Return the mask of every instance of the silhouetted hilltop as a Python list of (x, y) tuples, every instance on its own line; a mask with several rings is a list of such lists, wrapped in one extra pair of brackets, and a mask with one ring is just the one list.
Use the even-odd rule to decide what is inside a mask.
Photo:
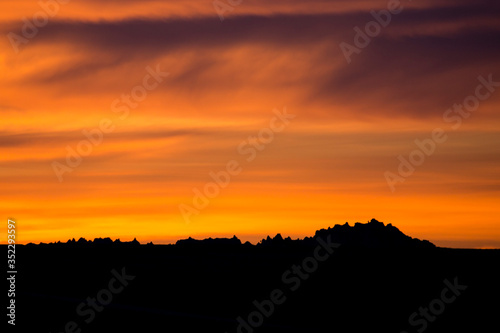
[(356, 223), (352, 228), (347, 222), (343, 225), (336, 225), (332, 228), (317, 230), (314, 236), (324, 238), (330, 235), (333, 242), (341, 243), (344, 246), (349, 246), (369, 248), (433, 248), (437, 246), (427, 240), (422, 240), (406, 235), (390, 223), (386, 225), (382, 222), (373, 219), (366, 224)]
[(426, 240), (420, 240), (406, 235), (391, 224), (386, 225), (373, 218), (371, 221), (365, 224), (357, 222), (352, 228), (347, 222), (343, 225), (335, 225), (333, 228), (323, 229), (316, 231), (314, 237), (307, 237), (302, 240), (293, 240), (288, 237), (284, 239), (279, 233), (273, 238), (268, 237), (257, 244), (257, 246), (268, 247), (283, 247), (292, 246), (292, 244), (309, 245), (313, 245), (316, 243), (315, 238), (320, 237), (324, 239), (330, 237), (332, 242), (339, 243), (344, 247), (375, 248), (434, 248), (437, 246)]

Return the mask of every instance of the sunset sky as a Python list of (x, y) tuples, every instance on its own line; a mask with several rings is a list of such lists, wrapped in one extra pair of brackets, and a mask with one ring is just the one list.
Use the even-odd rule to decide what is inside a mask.
[[(233, 237), (253, 242), (277, 233), (294, 238), (313, 235), (315, 230), (339, 224), (365, 222), (373, 218), (394, 225), (410, 236), (429, 240), (439, 246), (484, 248), (500, 246), (500, 2), (488, 0), (404, 0), (395, 14), (388, 12), (397, 1), (317, 0), (245, 0), (219, 1), (219, 14), (211, 0), (107, 0), (43, 0), (45, 11), (36, 0), (0, 0), (0, 82), (1, 216), (17, 220), (17, 243), (66, 241), (71, 238), (107, 237), (167, 244), (182, 238)], [(210, 174), (224, 172), (231, 160), (240, 168), (202, 210), (192, 204), (198, 190), (202, 192), (212, 180)], [(346, 59), (341, 44), (355, 46), (356, 26), (364, 33), (366, 24), (375, 20), (371, 11), (390, 13), (390, 22), (371, 33), (370, 41)], [(428, 143), (438, 129), (445, 140), (436, 144), (433, 152), (412, 154), (425, 160), (404, 178), (398, 172), (401, 158), (408, 161), (418, 139)], [(92, 150), (72, 167), (67, 162), (68, 150)], [(472, 111), (453, 112), (454, 105), (477, 102)], [(388, 172), (405, 180), (391, 185), (386, 180)], [(186, 220), (182, 213), (187, 206), (198, 211)], [(6, 228), (1, 228), (2, 243), (6, 243)], [(275, 117), (286, 113), (290, 115), (284, 121)], [(91, 144), (85, 133), (95, 133)]]

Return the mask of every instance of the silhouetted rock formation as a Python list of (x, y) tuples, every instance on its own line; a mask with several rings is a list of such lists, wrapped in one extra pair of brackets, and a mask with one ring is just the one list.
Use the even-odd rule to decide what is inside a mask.
[(436, 246), (427, 240), (420, 240), (406, 235), (391, 224), (386, 225), (382, 222), (373, 219), (366, 224), (356, 223), (352, 228), (347, 222), (343, 225), (336, 225), (332, 228), (317, 230), (314, 237), (307, 237), (302, 240), (292, 240), (288, 237), (283, 239), (280, 233), (273, 238), (268, 237), (260, 242), (257, 246), (268, 247), (280, 247), (289, 246), (294, 243), (300, 243), (304, 245), (312, 245), (316, 243), (315, 238), (318, 237), (325, 239), (330, 236), (332, 241), (340, 244), (344, 247), (379, 248), (433, 248)]
[(183, 248), (207, 247), (214, 248), (231, 248), (238, 247), (242, 245), (241, 241), (234, 235), (232, 239), (226, 238), (210, 238), (202, 240), (196, 240), (190, 237), (188, 239), (180, 240), (176, 242), (176, 246)]
[[(114, 241), (110, 237), (102, 238), (96, 238), (92, 241), (93, 240), (86, 240), (85, 238), (81, 237), (77, 242), (74, 238), (69, 240), (65, 243), (59, 241), (55, 243), (41, 243), (37, 245), (42, 246), (54, 246), (59, 247), (63, 246), (78, 247), (116, 247), (114, 246), (121, 247), (131, 247), (140, 246), (140, 243), (135, 239), (129, 242), (122, 242), (119, 238)], [(38, 246), (33, 243), (29, 243), (26, 245), (30, 247), (33, 246)]]
[[(347, 222), (343, 225), (335, 225), (333, 228), (323, 229), (316, 231), (314, 237), (306, 237), (302, 239), (293, 240), (289, 237), (283, 238), (279, 232), (273, 239), (269, 236), (258, 243), (255, 247), (262, 248), (278, 248), (285, 249), (289, 247), (306, 246), (311, 246), (315, 244), (315, 238), (320, 237), (324, 238), (331, 237), (332, 241), (341, 244), (345, 247), (376, 248), (433, 248), (436, 246), (427, 240), (420, 240), (406, 235), (391, 224), (384, 225), (384, 223), (374, 219), (365, 224), (357, 222), (352, 228)], [(176, 247), (193, 249), (198, 248), (206, 248), (223, 250), (228, 248), (228, 250), (242, 247), (247, 248), (255, 246), (246, 241), (244, 245), (235, 235), (231, 238), (210, 238), (201, 240), (197, 240), (190, 237), (188, 239), (178, 240), (175, 245)], [(135, 239), (130, 242), (123, 242), (118, 238), (114, 242), (108, 237), (88, 241), (84, 238), (80, 238), (77, 242), (74, 238), (66, 243), (57, 242), (48, 244), (60, 246), (64, 245), (77, 246), (138, 246), (141, 244)], [(151, 241), (148, 246), (154, 245)], [(48, 245), (41, 242), (40, 245)]]
[(427, 240), (420, 240), (406, 235), (391, 224), (385, 225), (373, 218), (371, 221), (365, 224), (357, 223), (351, 228), (347, 222), (343, 225), (336, 225), (332, 228), (317, 230), (315, 236), (325, 238), (331, 236), (332, 241), (342, 244), (344, 246), (348, 246), (370, 248), (433, 248), (436, 246)]

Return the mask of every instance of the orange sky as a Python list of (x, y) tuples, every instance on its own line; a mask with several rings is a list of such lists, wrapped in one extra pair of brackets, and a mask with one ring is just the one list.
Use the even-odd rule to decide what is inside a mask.
[[(443, 247), (500, 247), (500, 210), (499, 127), (500, 87), (482, 87), (480, 92), (489, 94), (468, 117), (446, 122), (443, 118), (448, 109), (475, 95), (480, 76), (500, 83), (499, 5), (490, 1), (404, 1), (402, 11), (347, 63), (339, 43), (354, 44), (355, 30), (373, 19), (369, 11), (387, 10), (387, 1), (244, 1), (226, 13), (222, 22), (210, 1), (189, 0), (159, 1), (73, 1), (51, 8), (53, 16), (24, 42), (13, 47), (8, 33), (23, 37), (23, 18), (44, 17), (36, 1), (0, 1), (0, 82), (1, 216), (18, 221), (18, 243), (64, 241), (70, 238), (110, 237), (145, 242), (169, 243), (185, 237), (233, 236), (254, 242), (270, 234), (298, 237), (311, 236), (315, 230), (336, 224), (365, 222), (373, 218), (395, 225), (408, 235), (429, 240)], [(414, 141), (431, 138), (434, 128), (442, 128), (447, 137), (403, 183), (397, 183), (393, 192), (384, 177), (387, 171), (398, 174), (399, 154), (407, 159), (417, 147)], [(193, 205), (194, 188), (202, 190), (212, 179), (208, 174), (221, 172), (234, 159), (242, 170), (186, 223), (179, 205)], [(295, 116), (249, 161), (237, 148), (270, 126), (275, 111), (285, 110)], [(82, 131), (95, 133), (103, 121), (109, 130), (72, 171), (57, 176), (53, 164), (66, 165), (67, 146), (74, 150), (87, 139)], [(127, 95), (139, 96), (142, 90), (147, 95), (127, 106), (121, 98)], [(149, 73), (156, 70), (163, 73), (156, 79)], [(0, 231), (5, 241), (6, 229)]]

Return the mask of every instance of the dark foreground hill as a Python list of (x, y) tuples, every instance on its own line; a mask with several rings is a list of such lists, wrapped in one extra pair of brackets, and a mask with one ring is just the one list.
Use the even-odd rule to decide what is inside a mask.
[(230, 239), (183, 240), (174, 245), (141, 245), (136, 242), (121, 242), (108, 239), (97, 239), (91, 242), (83, 239), (55, 244), (17, 246), (16, 258), (18, 269), (16, 284), (16, 332), (60, 332), (296, 332), (498, 332), (500, 286), (500, 250), (467, 250), (439, 248), (428, 242), (406, 236), (393, 226), (373, 220), (368, 224), (342, 225), (317, 231), (314, 237), (296, 240), (279, 236), (269, 237), (258, 244), (243, 243), (235, 237)]

